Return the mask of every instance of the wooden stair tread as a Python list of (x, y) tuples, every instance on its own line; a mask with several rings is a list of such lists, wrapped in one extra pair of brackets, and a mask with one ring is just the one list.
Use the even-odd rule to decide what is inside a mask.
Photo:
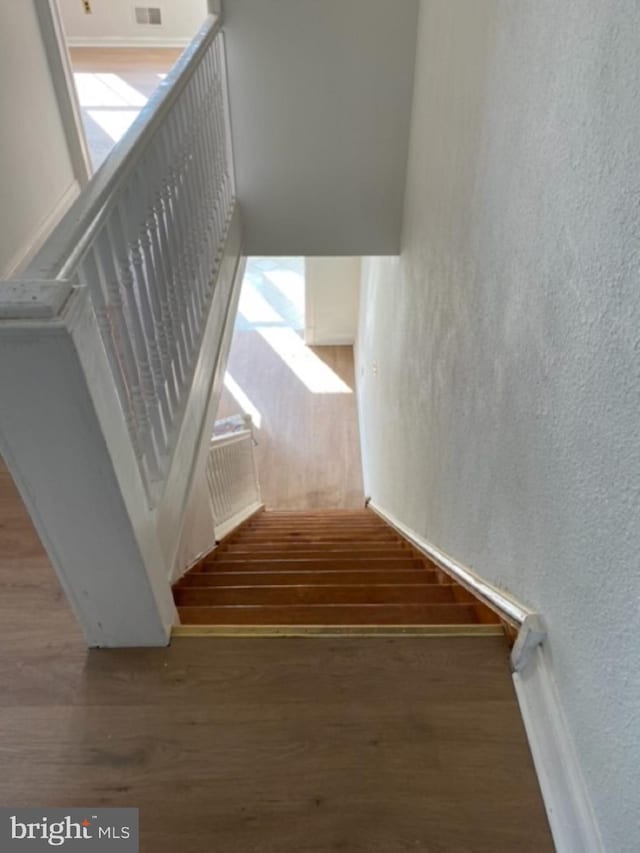
[(455, 599), (451, 585), (437, 584), (367, 584), (295, 585), (204, 587), (187, 587), (175, 590), (175, 599), (177, 606), (238, 605), (305, 604), (315, 605), (326, 604), (429, 604), (454, 603)]
[(393, 529), (367, 509), (354, 511), (264, 512), (252, 516), (174, 586), (174, 597), (183, 626), (267, 628), (271, 626), (329, 627), (390, 626), (392, 631), (407, 626), (492, 626), (499, 622), (498, 617), (427, 559)]
[(330, 542), (334, 541), (341, 542), (361, 541), (390, 542), (404, 544), (401, 539), (393, 534), (377, 531), (373, 532), (335, 531), (273, 531), (261, 531), (248, 532), (230, 537), (229, 542), (251, 542), (260, 543), (274, 541), (289, 543), (301, 541), (308, 542)]
[(392, 584), (396, 585), (428, 583), (437, 583), (437, 574), (427, 569), (407, 570), (378, 570), (372, 569), (352, 570), (346, 569), (340, 570), (313, 569), (307, 570), (273, 571), (251, 571), (233, 572), (221, 571), (201, 572), (187, 575), (175, 587), (237, 586), (319, 585), (335, 585), (338, 577), (341, 584)]
[(253, 557), (259, 558), (282, 559), (298, 557), (303, 558), (322, 558), (334, 557), (339, 558), (352, 557), (369, 558), (382, 557), (390, 559), (406, 554), (411, 556), (411, 552), (402, 548), (392, 548), (358, 547), (351, 549), (345, 546), (315, 548), (309, 547), (277, 546), (275, 547), (244, 548), (238, 547), (232, 547), (218, 548), (217, 553), (219, 558), (231, 557), (251, 559)]
[(331, 605), (322, 604), (318, 605), (281, 605), (191, 606), (177, 607), (183, 625), (211, 624), (240, 625), (409, 625), (461, 625), (478, 623), (473, 605), (457, 604), (399, 604)]
[(408, 570), (437, 571), (434, 567), (420, 562), (409, 555), (407, 558), (386, 559), (372, 558), (355, 559), (331, 558), (319, 559), (315, 558), (289, 559), (285, 558), (275, 559), (255, 559), (251, 560), (233, 559), (211, 559), (204, 562), (194, 569), (191, 574), (199, 574), (203, 572), (232, 572), (279, 571), (283, 572), (316, 570), (329, 571), (341, 571), (350, 570), (354, 571), (371, 570), (402, 571)]

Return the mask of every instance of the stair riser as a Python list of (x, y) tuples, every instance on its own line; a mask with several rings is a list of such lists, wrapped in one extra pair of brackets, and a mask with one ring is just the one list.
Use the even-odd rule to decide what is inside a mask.
[(258, 606), (277, 605), (408, 604), (433, 604), (454, 603), (454, 597), (450, 586), (435, 584), (416, 586), (299, 586), (245, 588), (241, 587), (214, 588), (213, 587), (176, 589), (175, 598), (177, 606), (254, 605)]
[(300, 605), (296, 606), (238, 607), (213, 606), (195, 607), (179, 607), (179, 613), (182, 624), (227, 625), (436, 625), (450, 625), (473, 624), (477, 622), (473, 606), (457, 604), (408, 605), (320, 605), (316, 606)]
[(402, 543), (400, 537), (392, 533), (381, 533), (377, 529), (371, 532), (347, 531), (335, 531), (321, 532), (309, 531), (305, 532), (301, 530), (285, 532), (278, 530), (244, 530), (230, 536), (226, 541), (231, 542), (252, 542), (275, 539), (285, 542), (309, 541), (316, 542), (330, 541), (349, 542), (359, 539)]
[[(434, 584), (439, 582), (436, 573), (427, 570), (407, 571), (396, 570), (386, 571), (372, 571), (368, 570), (354, 571), (333, 571), (237, 572), (200, 572), (186, 576), (178, 583), (177, 588), (201, 587), (248, 586), (307, 585), (366, 584)], [(465, 600), (456, 597), (457, 602)]]
[(320, 629), (334, 626), (348, 630), (349, 626), (401, 630), (403, 626), (492, 626), (500, 620), (418, 552), (396, 532), (369, 511), (303, 513), (260, 513), (224, 540), (219, 547), (178, 583), (173, 592), (183, 624), (238, 628), (264, 626)]
[(259, 549), (253, 552), (237, 552), (227, 551), (220, 555), (220, 559), (210, 558), (207, 564), (219, 564), (228, 558), (250, 562), (271, 560), (285, 561), (293, 559), (305, 560), (312, 559), (338, 560), (343, 561), (352, 558), (370, 559), (403, 560), (403, 553), (406, 553), (409, 559), (413, 556), (408, 552), (392, 552), (379, 550), (359, 551), (356, 558), (355, 553), (343, 550), (326, 550), (292, 551), (287, 549), (280, 551), (268, 549)]
[(342, 542), (306, 543), (302, 542), (282, 543), (267, 542), (263, 543), (242, 542), (236, 542), (222, 543), (217, 550), (221, 553), (254, 553), (262, 551), (273, 550), (281, 551), (285, 549), (291, 553), (298, 551), (306, 551), (314, 549), (319, 553), (327, 551), (345, 551), (354, 555), (358, 552), (367, 552), (378, 551), (392, 553), (410, 553), (410, 549), (401, 543), (383, 543), (377, 544), (370, 541), (354, 542)]
[(344, 549), (361, 548), (385, 548), (389, 550), (396, 549), (402, 551), (409, 550), (395, 539), (379, 539), (368, 537), (348, 539), (340, 539), (334, 538), (320, 539), (293, 537), (286, 539), (274, 536), (267, 536), (260, 538), (244, 536), (240, 539), (223, 540), (220, 544), (219, 549), (234, 549), (243, 550), (255, 548), (273, 547), (284, 548), (302, 548), (306, 549), (315, 548), (340, 548)]
[(226, 557), (210, 558), (204, 562), (192, 573), (197, 576), (201, 571), (216, 572), (232, 572), (279, 571), (322, 570), (334, 572), (349, 570), (357, 571), (371, 569), (390, 571), (423, 570), (435, 571), (419, 561), (412, 558), (410, 554), (405, 557), (391, 559), (365, 558), (348, 558), (319, 559), (315, 554), (310, 558), (292, 558), (290, 554), (286, 557), (279, 559), (263, 559), (259, 558), (248, 560), (241, 558)]

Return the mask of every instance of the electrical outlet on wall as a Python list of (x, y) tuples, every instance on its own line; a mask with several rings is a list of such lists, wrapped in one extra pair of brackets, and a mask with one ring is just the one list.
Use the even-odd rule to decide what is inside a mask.
[(85, 14), (92, 14), (92, 11), (91, 0), (82, 0), (82, 4), (83, 8)]

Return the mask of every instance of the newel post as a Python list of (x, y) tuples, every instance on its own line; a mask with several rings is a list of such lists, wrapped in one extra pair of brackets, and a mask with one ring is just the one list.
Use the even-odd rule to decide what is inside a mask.
[(95, 315), (86, 291), (66, 281), (0, 281), (0, 452), (8, 466), (90, 646), (166, 646), (175, 614), (168, 578), (148, 506)]

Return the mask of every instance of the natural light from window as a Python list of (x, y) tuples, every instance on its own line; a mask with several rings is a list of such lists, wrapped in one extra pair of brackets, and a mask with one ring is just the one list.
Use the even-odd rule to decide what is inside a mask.
[[(309, 391), (315, 394), (352, 394), (352, 389), (303, 340), (305, 301), (304, 272), (301, 259), (251, 258), (248, 262), (239, 302), (239, 328), (257, 332)], [(246, 405), (241, 404), (232, 387), (227, 386), (245, 412)], [(242, 394), (242, 390), (235, 384), (235, 391)]]
[(114, 142), (118, 142), (125, 134), (149, 99), (115, 73), (99, 73), (75, 72), (74, 78), (81, 107), (88, 115), (110, 138)]
[(292, 328), (280, 326), (278, 327), (264, 327), (257, 330), (264, 339), (313, 394), (349, 394), (353, 391), (340, 377), (307, 346), (299, 335)]
[(224, 379), (225, 386), (244, 413), (251, 416), (254, 426), (259, 430), (262, 424), (262, 417), (260, 412), (242, 389), (228, 371)]

